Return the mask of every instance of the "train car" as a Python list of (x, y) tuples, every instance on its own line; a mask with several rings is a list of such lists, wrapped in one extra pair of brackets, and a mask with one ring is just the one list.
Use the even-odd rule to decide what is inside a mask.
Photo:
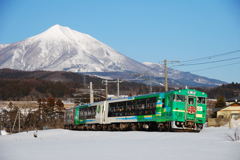
[(72, 108), (65, 109), (64, 118), (64, 128), (73, 129), (75, 126), (74, 119), (74, 115), (75, 107), (70, 107)]
[[(203, 125), (206, 121), (206, 112), (207, 108), (206, 103), (207, 94), (206, 93), (191, 89), (183, 89), (161, 93), (156, 93), (131, 97), (116, 99), (100, 102), (78, 106), (74, 107), (74, 129), (87, 130), (154, 130), (158, 130), (189, 129), (199, 131), (203, 128)], [(70, 128), (66, 121), (65, 123), (68, 129)]]
[(80, 105), (75, 107), (75, 112), (74, 121), (75, 127), (76, 129), (85, 130), (100, 130), (101, 128), (101, 124), (104, 124), (104, 120), (106, 119), (106, 114), (105, 110), (106, 106), (106, 101), (101, 101), (103, 102), (99, 102), (90, 104)]
[[(174, 128), (187, 129), (191, 129), (199, 131), (203, 128), (204, 123), (206, 122), (207, 106), (206, 101), (207, 95), (206, 93), (191, 89), (183, 89), (181, 90), (171, 91), (166, 93), (165, 97), (165, 106), (163, 106), (162, 117), (164, 119), (167, 121), (171, 120), (171, 127)], [(167, 110), (171, 110), (168, 113)], [(169, 115), (164, 115), (167, 113)]]
[(121, 99), (111, 100), (106, 102), (107, 104), (106, 111), (108, 115), (106, 120), (104, 121), (108, 124), (109, 124), (111, 129), (116, 130), (151, 130), (156, 129), (157, 121), (161, 115), (161, 107), (162, 99), (165, 95), (162, 93), (153, 93), (155, 94), (150, 94), (144, 95), (125, 98)]

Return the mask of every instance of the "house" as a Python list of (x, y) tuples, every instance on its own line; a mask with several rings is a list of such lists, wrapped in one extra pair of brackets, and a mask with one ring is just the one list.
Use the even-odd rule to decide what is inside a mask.
[(235, 102), (235, 103), (230, 104), (230, 105), (225, 108), (222, 109), (217, 112), (217, 117), (220, 118), (229, 118), (233, 116), (234, 115), (239, 115), (240, 117), (240, 104)]
[(235, 96), (237, 97), (233, 97), (226, 100), (226, 102), (229, 106), (231, 104), (240, 102), (240, 96)]
[(229, 127), (236, 127), (240, 126), (240, 104), (236, 102), (231, 104), (230, 105), (223, 109), (217, 112), (217, 118), (220, 119), (227, 120), (229, 125)]

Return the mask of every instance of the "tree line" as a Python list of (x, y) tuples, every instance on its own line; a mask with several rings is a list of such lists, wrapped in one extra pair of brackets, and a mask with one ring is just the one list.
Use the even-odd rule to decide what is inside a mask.
[[(82, 83), (70, 82), (64, 82), (56, 81), (58, 82), (42, 80), (34, 79), (0, 79), (0, 100), (13, 100), (17, 101), (22, 100), (35, 100), (48, 96), (56, 97), (61, 98), (66, 98), (73, 97), (73, 95), (76, 91), (77, 88), (88, 88), (87, 84), (85, 87)], [(149, 93), (149, 88), (147, 85), (131, 82), (125, 82), (120, 84), (120, 90), (121, 94), (126, 95), (133, 95)], [(104, 89), (105, 88), (101, 81), (92, 80), (94, 89)], [(117, 90), (116, 84), (109, 84), (108, 90), (109, 94), (116, 94), (116, 90)], [(153, 89), (155, 92), (163, 91), (162, 87), (155, 86)], [(103, 90), (103, 94), (106, 92)]]
[[(26, 108), (25, 109), (15, 105), (11, 102), (8, 104), (8, 108), (7, 109), (3, 109), (0, 113), (0, 129), (5, 129), (9, 132), (13, 132), (11, 133), (17, 132), (19, 128), (19, 123), (20, 125), (20, 130), (23, 131), (34, 130), (38, 129), (51, 128), (61, 128), (63, 127), (64, 115), (64, 105), (60, 99), (57, 99), (50, 97), (46, 98), (43, 98), (38, 100), (38, 108), (31, 108), (30, 106)], [(19, 121), (19, 115), (20, 117), (20, 124)]]

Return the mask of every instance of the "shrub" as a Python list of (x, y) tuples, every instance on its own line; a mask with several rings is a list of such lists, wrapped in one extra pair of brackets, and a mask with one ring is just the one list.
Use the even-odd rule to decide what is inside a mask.
[(233, 134), (227, 134), (227, 136), (228, 140), (233, 141), (240, 141), (240, 132), (239, 134), (238, 128), (236, 128)]

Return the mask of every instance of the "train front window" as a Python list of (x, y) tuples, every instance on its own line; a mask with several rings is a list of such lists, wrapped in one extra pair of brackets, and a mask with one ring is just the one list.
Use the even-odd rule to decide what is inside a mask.
[(185, 102), (185, 96), (183, 95), (175, 95), (174, 101), (179, 102)]
[(197, 97), (197, 103), (204, 104), (206, 103), (206, 98), (204, 97)]
[(188, 100), (188, 104), (194, 104), (194, 98), (193, 97), (189, 97)]

